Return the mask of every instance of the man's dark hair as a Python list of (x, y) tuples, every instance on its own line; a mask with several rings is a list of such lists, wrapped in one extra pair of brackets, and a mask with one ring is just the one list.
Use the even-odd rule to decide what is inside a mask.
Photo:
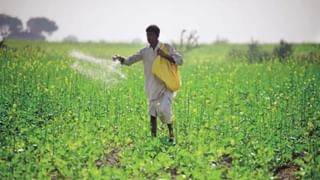
[(160, 33), (160, 30), (158, 26), (156, 25), (150, 25), (146, 28), (146, 32), (154, 32), (158, 37)]

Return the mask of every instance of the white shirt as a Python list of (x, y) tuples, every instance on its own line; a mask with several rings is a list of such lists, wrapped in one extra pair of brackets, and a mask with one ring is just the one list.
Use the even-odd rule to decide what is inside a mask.
[[(156, 77), (154, 75), (152, 72), (152, 65), (157, 55), (157, 51), (160, 47), (161, 42), (158, 42), (158, 43), (155, 49), (154, 49), (150, 46), (145, 47), (140, 50), (135, 54), (125, 59), (124, 64), (126, 65), (130, 65), (137, 62), (141, 60), (143, 60), (144, 67), (145, 85), (145, 91), (146, 95), (150, 101), (158, 99), (167, 89), (164, 83)], [(183, 61), (182, 56), (171, 46), (167, 44), (165, 44), (165, 45), (168, 50), (170, 54), (169, 55), (173, 57), (174, 60), (177, 65), (182, 65)]]

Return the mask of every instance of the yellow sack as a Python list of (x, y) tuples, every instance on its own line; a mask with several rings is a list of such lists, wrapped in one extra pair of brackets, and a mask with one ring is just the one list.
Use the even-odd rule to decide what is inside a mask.
[[(152, 68), (152, 73), (161, 80), (163, 81), (168, 89), (173, 92), (177, 91), (180, 87), (181, 86), (180, 75), (177, 65), (168, 61), (169, 60), (165, 59), (158, 55), (153, 63)], [(166, 46), (163, 44), (161, 44), (160, 47), (161, 50), (165, 52), (163, 53), (169, 54), (168, 49), (164, 47)]]

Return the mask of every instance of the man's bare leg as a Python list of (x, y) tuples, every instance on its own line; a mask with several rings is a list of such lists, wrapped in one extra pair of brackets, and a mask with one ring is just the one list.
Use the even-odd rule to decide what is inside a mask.
[(154, 137), (156, 137), (157, 129), (157, 120), (156, 122), (157, 118), (153, 116), (150, 116), (150, 121), (151, 131), (151, 135)]
[(169, 142), (173, 142), (174, 141), (174, 137), (173, 128), (172, 124), (167, 124), (169, 132)]

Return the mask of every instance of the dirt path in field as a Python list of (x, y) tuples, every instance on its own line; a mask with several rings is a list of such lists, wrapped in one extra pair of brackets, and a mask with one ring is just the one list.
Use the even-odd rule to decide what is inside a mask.
[(120, 162), (120, 159), (118, 153), (119, 155), (120, 149), (116, 148), (113, 148), (110, 153), (106, 154), (104, 158), (96, 160), (95, 163), (97, 167), (98, 168), (99, 168), (104, 165), (107, 165), (111, 167), (115, 166), (119, 166)]
[(304, 152), (298, 153), (293, 155), (293, 161), (279, 167), (274, 171), (274, 175), (278, 178), (276, 179), (285, 180), (296, 180), (297, 178), (295, 174), (302, 168), (298, 165), (294, 163), (294, 160), (299, 159), (303, 160), (303, 159), (308, 153), (306, 151), (302, 151)]

